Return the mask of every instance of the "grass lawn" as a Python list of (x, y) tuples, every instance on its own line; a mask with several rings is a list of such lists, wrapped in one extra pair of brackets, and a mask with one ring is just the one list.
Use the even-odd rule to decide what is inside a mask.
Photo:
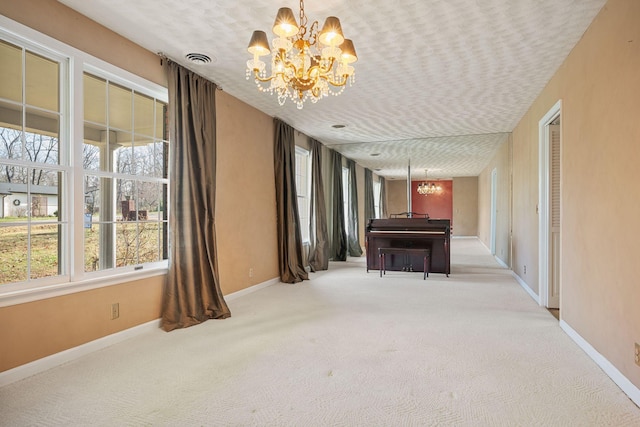
[[(25, 218), (2, 218), (0, 222), (0, 285), (2, 284), (58, 275), (59, 261), (58, 253), (60, 244), (59, 230), (60, 226), (56, 224), (39, 224), (34, 220), (29, 227)], [(115, 222), (116, 235), (115, 244), (115, 263), (117, 267), (155, 261), (159, 260), (159, 248), (161, 248), (161, 235), (158, 222)], [(91, 229), (84, 229), (84, 247), (85, 271), (93, 271), (100, 268), (100, 227), (109, 227), (109, 225), (93, 224)], [(27, 270), (27, 256), (29, 249), (27, 236), (30, 228), (31, 252), (30, 275)], [(24, 221), (24, 225), (15, 224)], [(11, 222), (10, 226), (2, 225)]]

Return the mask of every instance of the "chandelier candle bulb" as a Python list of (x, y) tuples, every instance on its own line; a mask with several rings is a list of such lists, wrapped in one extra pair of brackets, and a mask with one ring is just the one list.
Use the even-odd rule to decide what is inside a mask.
[(295, 36), (299, 31), (293, 12), (290, 8), (280, 8), (278, 12), (272, 28), (272, 31), (277, 35), (285, 38)]
[(337, 46), (343, 43), (344, 39), (340, 22), (338, 18), (333, 16), (329, 16), (331, 17), (326, 18), (323, 28), (319, 36), (320, 43), (330, 46)]
[(417, 188), (417, 192), (422, 195), (427, 195), (436, 194), (442, 192), (442, 188), (439, 183), (427, 182), (427, 170), (425, 170), (425, 181), (419, 184)]
[[(247, 79), (253, 74), (258, 90), (277, 95), (279, 104), (283, 106), (287, 99), (296, 103), (298, 109), (303, 108), (304, 102), (308, 99), (313, 103), (328, 95), (340, 95), (348, 84), (353, 85), (355, 69), (350, 65), (358, 60), (352, 40), (344, 38), (340, 21), (336, 16), (330, 16), (326, 19), (321, 31), (318, 31), (318, 20), (309, 25), (304, 10), (304, 2), (300, 0), (299, 22), (297, 22), (290, 8), (279, 8), (272, 30), (277, 37), (273, 39), (271, 50), (265, 31), (254, 31), (247, 50), (254, 58), (247, 61)], [(271, 54), (270, 70), (266, 69), (266, 64), (259, 57)]]

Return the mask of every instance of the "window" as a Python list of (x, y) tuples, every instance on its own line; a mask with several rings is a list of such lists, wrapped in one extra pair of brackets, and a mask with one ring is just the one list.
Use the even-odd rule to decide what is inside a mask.
[(68, 170), (68, 152), (60, 144), (61, 128), (67, 119), (63, 114), (60, 79), (64, 66), (60, 59), (46, 57), (24, 47), (0, 40), (0, 110), (0, 226), (0, 284), (28, 281), (41, 278), (57, 276), (67, 273), (65, 253), (61, 249), (68, 233), (68, 218), (59, 202), (65, 195), (63, 190)]
[(153, 98), (86, 72), (83, 77), (84, 91), (84, 134), (83, 155), (85, 212), (84, 257), (85, 271), (101, 270), (158, 261), (167, 258), (167, 218), (166, 205), (167, 185), (166, 162), (168, 151), (168, 144), (166, 140), (166, 104)]
[(310, 156), (308, 151), (300, 147), (296, 147), (295, 159), (296, 179), (296, 186), (298, 205), (298, 209), (302, 238), (303, 242), (309, 242), (310, 216), (310, 205), (309, 201), (310, 189)]
[(375, 218), (380, 218), (382, 217), (380, 209), (380, 197), (381, 185), (379, 181), (377, 182), (373, 181), (374, 205), (374, 210)]
[(53, 284), (72, 283), (76, 285), (86, 279), (104, 277), (150, 267), (166, 267), (167, 243), (168, 148), (166, 122), (167, 90), (29, 29), (31, 41), (0, 29), (0, 257), (0, 296), (41, 289)]
[(349, 210), (349, 198), (350, 194), (349, 189), (349, 169), (343, 166), (342, 171), (342, 181), (343, 203), (345, 231), (348, 237), (349, 233), (349, 217), (350, 219)]

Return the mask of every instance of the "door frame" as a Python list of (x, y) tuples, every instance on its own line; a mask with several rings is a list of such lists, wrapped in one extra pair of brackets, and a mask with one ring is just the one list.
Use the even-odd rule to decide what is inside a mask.
[(490, 224), (490, 250), (491, 254), (495, 256), (497, 251), (496, 251), (497, 217), (497, 168), (494, 168), (491, 173), (491, 192), (490, 207), (491, 211)]
[[(549, 265), (550, 204), (549, 202), (550, 194), (550, 153), (549, 144), (550, 146), (548, 127), (557, 117), (561, 116), (561, 112), (562, 100), (558, 100), (554, 106), (547, 112), (539, 122), (538, 126), (539, 142), (539, 201), (538, 205), (539, 227), (539, 242), (538, 247), (539, 257), (538, 262), (539, 266), (538, 273), (538, 299), (541, 306), (547, 307), (549, 303), (549, 276), (550, 272)], [(562, 136), (562, 119), (560, 122), (560, 133)]]

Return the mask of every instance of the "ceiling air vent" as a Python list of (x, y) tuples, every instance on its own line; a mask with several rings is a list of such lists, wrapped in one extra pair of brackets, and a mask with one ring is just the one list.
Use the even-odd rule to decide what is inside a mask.
[(200, 53), (189, 53), (185, 55), (185, 58), (194, 63), (198, 65), (201, 65), (206, 64), (212, 62), (212, 58), (207, 55)]

